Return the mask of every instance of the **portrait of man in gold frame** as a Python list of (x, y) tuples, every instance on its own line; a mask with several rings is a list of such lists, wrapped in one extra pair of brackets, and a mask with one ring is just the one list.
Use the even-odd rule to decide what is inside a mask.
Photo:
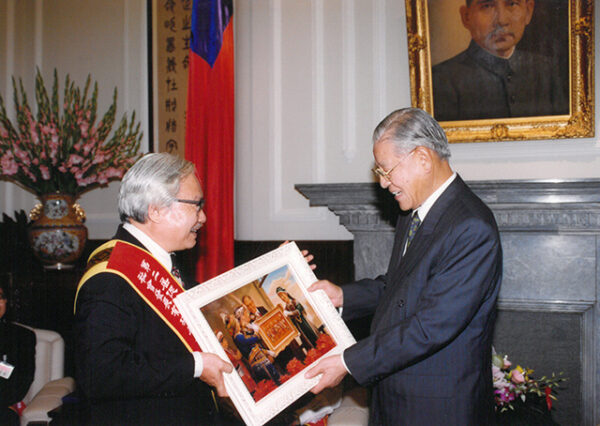
[[(514, 52), (520, 54), (525, 63), (540, 64), (538, 58), (550, 58), (548, 72), (541, 72), (545, 79), (552, 80), (564, 93), (566, 105), (552, 111), (547, 104), (549, 90), (541, 90), (531, 96), (526, 96), (522, 103), (538, 95), (545, 96), (539, 104), (547, 106), (541, 110), (513, 107), (509, 104), (517, 99), (541, 81), (536, 77), (531, 84), (517, 81), (524, 73), (511, 73), (501, 83), (508, 108), (496, 108), (496, 112), (487, 112), (488, 106), (498, 106), (493, 95), (484, 92), (491, 86), (487, 82), (477, 83), (478, 75), (465, 72), (469, 68), (449, 67), (444, 61), (457, 63), (470, 49), (476, 37), (470, 26), (468, 9), (481, 3), (488, 7), (496, 7), (495, 3), (515, 4), (504, 0), (406, 0), (407, 31), (412, 105), (426, 110), (441, 122), (450, 142), (474, 142), (592, 137), (594, 133), (594, 83), (593, 0), (519, 0), (523, 8), (531, 11), (530, 16), (523, 18), (526, 26), (522, 35), (515, 36), (517, 43)], [(468, 113), (463, 100), (479, 102), (469, 107), (477, 113)], [(448, 90), (441, 84), (442, 80), (451, 80), (452, 87)], [(506, 88), (512, 76), (513, 95)], [(461, 87), (467, 89), (454, 98), (446, 98), (454, 95)], [(468, 91), (473, 87), (482, 87), (486, 90)], [(526, 58), (527, 50), (537, 59)], [(448, 116), (443, 110), (451, 110), (453, 114)], [(545, 52), (538, 46), (543, 46), (551, 50)], [(454, 72), (457, 77), (452, 79), (450, 73)], [(516, 59), (508, 59), (511, 65)], [(438, 106), (436, 117), (436, 97)], [(447, 45), (456, 41), (454, 46)], [(557, 34), (563, 34), (562, 40)]]

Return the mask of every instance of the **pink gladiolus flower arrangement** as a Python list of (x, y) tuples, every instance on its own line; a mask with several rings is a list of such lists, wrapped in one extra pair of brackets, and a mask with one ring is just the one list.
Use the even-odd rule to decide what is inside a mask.
[(13, 80), (16, 125), (8, 118), (3, 99), (0, 95), (0, 179), (11, 181), (38, 195), (57, 192), (76, 196), (95, 187), (107, 185), (110, 181), (120, 179), (127, 170), (139, 157), (138, 151), (142, 135), (139, 122), (135, 125), (135, 111), (128, 122), (125, 114), (109, 140), (108, 137), (115, 121), (117, 91), (115, 87), (112, 103), (100, 121), (96, 122), (98, 86), (96, 82), (89, 100), (90, 75), (82, 92), (66, 75), (62, 104), (59, 103), (58, 78), (55, 69), (52, 92), (49, 96), (38, 68), (35, 80), (35, 98), (37, 106), (37, 115), (32, 113), (20, 78), (18, 84)]
[(552, 393), (554, 389), (559, 387), (559, 382), (566, 380), (562, 376), (562, 372), (557, 375), (552, 372), (552, 377), (548, 377), (544, 376), (539, 379), (535, 379), (532, 375), (534, 371), (530, 369), (519, 366), (512, 368), (512, 363), (508, 360), (507, 355), (501, 355), (494, 352), (492, 358), (492, 371), (496, 412), (502, 413), (508, 410), (513, 410), (531, 403), (532, 404), (541, 401), (546, 403), (541, 405), (549, 412), (552, 407), (552, 400), (556, 400), (556, 396)]

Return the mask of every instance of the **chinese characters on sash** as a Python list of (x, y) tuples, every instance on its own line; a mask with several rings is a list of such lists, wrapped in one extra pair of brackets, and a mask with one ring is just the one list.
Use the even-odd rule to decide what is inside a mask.
[(171, 328), (191, 351), (201, 351), (198, 344), (173, 301), (184, 290), (169, 272), (153, 257), (145, 251), (131, 244), (120, 241), (115, 244), (107, 265), (107, 269), (117, 271), (124, 275), (142, 298)]

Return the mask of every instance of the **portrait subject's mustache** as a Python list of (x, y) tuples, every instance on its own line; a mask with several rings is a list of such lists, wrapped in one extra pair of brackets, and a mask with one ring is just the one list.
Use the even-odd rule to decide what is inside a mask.
[(488, 37), (490, 38), (505, 37), (514, 37), (514, 33), (506, 30), (503, 26), (498, 26), (490, 33)]

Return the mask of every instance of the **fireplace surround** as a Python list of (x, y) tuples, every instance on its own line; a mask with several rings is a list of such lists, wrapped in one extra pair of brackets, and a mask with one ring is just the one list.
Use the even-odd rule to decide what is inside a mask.
[[(600, 290), (600, 179), (571, 180), (471, 181), (467, 183), (492, 210), (499, 226), (504, 256), (503, 280), (498, 304), (499, 312), (494, 339), (495, 350), (507, 354), (513, 363), (534, 369), (536, 377), (562, 371), (568, 379), (559, 390), (554, 419), (561, 424), (595, 425), (600, 423), (600, 308), (598, 300)], [(385, 272), (391, 251), (394, 227), (399, 210), (392, 197), (375, 183), (340, 183), (336, 184), (297, 184), (296, 189), (310, 200), (310, 206), (325, 206), (339, 217), (340, 223), (353, 234), (355, 278), (372, 277)]]

